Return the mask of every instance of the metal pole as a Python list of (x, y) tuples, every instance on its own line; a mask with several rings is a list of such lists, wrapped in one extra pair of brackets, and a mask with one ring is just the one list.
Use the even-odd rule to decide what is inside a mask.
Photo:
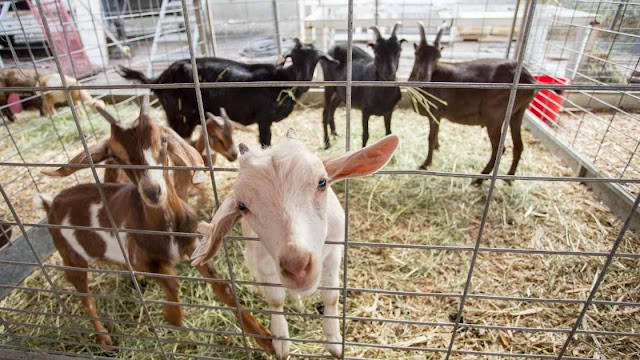
[(513, 37), (515, 31), (515, 27), (517, 22), (517, 18), (519, 11), (520, 4), (521, 0), (517, 0), (516, 5), (514, 11), (512, 23), (510, 30), (509, 36), (507, 42), (507, 46), (505, 58), (509, 59)]
[(609, 26), (609, 30), (614, 30), (615, 27), (618, 20), (620, 16), (623, 11), (622, 10), (626, 5), (627, 0), (621, 0), (621, 3), (619, 3), (612, 18), (611, 22)]
[(276, 36), (277, 51), (277, 55), (279, 58), (282, 54), (282, 45), (281, 40), (282, 42), (279, 26), (279, 15), (278, 11), (277, 0), (272, 0), (273, 17)]
[(217, 46), (215, 30), (215, 26), (212, 7), (211, 6), (210, 1), (204, 1), (207, 17), (209, 39), (210, 43), (211, 53), (210, 55), (215, 57), (217, 54)]

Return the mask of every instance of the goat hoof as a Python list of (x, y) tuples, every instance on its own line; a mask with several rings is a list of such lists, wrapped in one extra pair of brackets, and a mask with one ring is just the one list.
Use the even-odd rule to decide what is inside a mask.
[[(147, 284), (147, 279), (144, 277), (140, 275), (135, 275), (137, 283), (141, 290), (143, 290), (146, 288)], [(129, 283), (132, 288), (135, 288), (135, 284), (134, 286), (133, 280), (129, 279)]]
[(179, 306), (173, 305), (163, 305), (163, 315), (166, 321), (172, 325), (178, 327), (182, 326), (182, 310)]
[(343, 338), (339, 335), (338, 335), (334, 337), (327, 337), (327, 341), (332, 342), (332, 344), (325, 344), (325, 348), (330, 354), (336, 358), (342, 358), (343, 352), (342, 344), (335, 344), (337, 343), (341, 343)]
[(290, 341), (288, 340), (278, 340), (274, 339), (273, 342), (273, 346), (275, 351), (276, 357), (279, 360), (286, 360), (288, 357), (290, 349)]
[(472, 185), (477, 187), (481, 186), (483, 181), (485, 180), (483, 179), (477, 179), (472, 182)]
[(332, 136), (335, 141), (340, 135), (336, 133), (333, 133)]
[(327, 150), (331, 148), (331, 145), (329, 144), (325, 144), (324, 149), (325, 150)]
[(96, 334), (97, 339), (97, 343), (101, 345), (109, 346), (113, 346), (115, 344), (114, 343), (110, 336), (106, 334)]
[(507, 185), (511, 186), (513, 185), (513, 181), (509, 179), (506, 179), (505, 181)]
[(427, 165), (423, 164), (417, 169), (422, 170), (427, 170)]

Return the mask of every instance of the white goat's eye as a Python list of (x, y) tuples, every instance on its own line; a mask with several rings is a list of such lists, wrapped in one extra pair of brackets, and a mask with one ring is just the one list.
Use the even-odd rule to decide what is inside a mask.
[(238, 202), (238, 208), (240, 211), (244, 211), (248, 210), (248, 209), (244, 203), (240, 202)]
[(327, 185), (327, 180), (325, 179), (321, 179), (318, 184), (317, 188), (319, 189), (317, 190), (325, 190)]

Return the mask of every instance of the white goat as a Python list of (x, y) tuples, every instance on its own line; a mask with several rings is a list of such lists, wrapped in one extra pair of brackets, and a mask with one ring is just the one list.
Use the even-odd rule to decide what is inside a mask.
[[(285, 299), (285, 288), (290, 290), (295, 295), (309, 295), (315, 292), (319, 285), (335, 288), (339, 286), (339, 274), (343, 245), (324, 244), (327, 242), (344, 242), (345, 216), (341, 204), (329, 185), (340, 180), (372, 174), (384, 166), (391, 157), (398, 144), (398, 137), (391, 135), (366, 148), (324, 160), (311, 153), (290, 129), (287, 134), (287, 139), (272, 149), (248, 149), (244, 144), (240, 144), (239, 172), (231, 193), (227, 197), (209, 224), (201, 223), (198, 229), (205, 237), (191, 257), (194, 267), (203, 264), (220, 250), (223, 236), (231, 230), (236, 222), (242, 218), (242, 228), (244, 236), (257, 236), (259, 241), (248, 241), (245, 254), (247, 266), (258, 282), (280, 284), (285, 287), (262, 286), (261, 292), (273, 311), (282, 312)], [(343, 351), (338, 316), (339, 290), (321, 290), (326, 315), (334, 318), (324, 318), (323, 329), (328, 343), (325, 347), (334, 357), (341, 357)], [(288, 357), (290, 344), (287, 322), (283, 314), (271, 314), (271, 331), (276, 338), (273, 343), (278, 359), (284, 359)]]

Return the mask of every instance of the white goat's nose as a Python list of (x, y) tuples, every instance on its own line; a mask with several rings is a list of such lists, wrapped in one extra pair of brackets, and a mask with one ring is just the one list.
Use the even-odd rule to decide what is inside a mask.
[(285, 256), (280, 258), (280, 266), (284, 275), (289, 277), (296, 278), (302, 278), (310, 272), (312, 264), (312, 257), (310, 252), (303, 252), (305, 253), (296, 254), (289, 256)]

